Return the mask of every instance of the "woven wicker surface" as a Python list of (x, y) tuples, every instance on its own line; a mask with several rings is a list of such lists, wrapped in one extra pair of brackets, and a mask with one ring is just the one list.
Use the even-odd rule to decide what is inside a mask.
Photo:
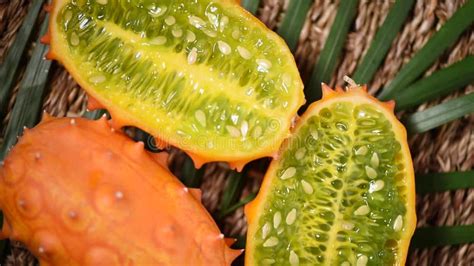
[[(410, 142), (416, 173), (471, 170), (474, 163), (474, 116), (469, 116), (428, 132), (410, 137)], [(429, 38), (454, 12), (465, 1), (455, 0), (417, 0), (414, 11), (395, 41), (387, 57), (369, 87), (372, 94), (392, 79), (399, 70)], [(368, 48), (374, 35), (394, 1), (365, 1), (360, 1), (358, 13), (345, 46), (337, 72), (333, 77), (331, 85), (337, 84), (342, 85), (344, 75), (350, 75)], [(426, 195), (417, 199), (418, 226), (435, 225), (461, 225), (474, 223), (474, 189), (470, 189)], [(296, 52), (296, 61), (304, 79), (308, 77), (327, 36), (336, 14), (339, 1), (315, 0), (304, 25)], [(44, 110), (56, 116), (80, 116), (85, 110), (86, 97), (84, 93), (61, 66), (54, 65), (52, 70), (50, 91), (44, 102)], [(413, 265), (474, 265), (474, 244), (453, 246), (416, 250), (409, 255), (408, 264)], [(0, 0), (0, 62), (4, 58), (5, 52), (11, 44), (28, 8), (30, 0)], [(226, 184), (229, 171), (225, 164), (211, 164), (206, 166), (202, 187), (204, 204), (210, 212), (215, 212), (218, 208), (223, 189)], [(474, 52), (474, 28), (463, 34), (456, 44), (427, 71), (426, 76), (435, 70), (451, 64)], [(262, 0), (257, 15), (270, 29), (277, 29), (289, 0)], [(264, 159), (253, 163), (247, 178), (242, 197), (258, 190), (268, 160)], [(246, 226), (242, 207), (220, 222), (226, 235), (245, 234)], [(30, 265), (33, 261), (31, 256), (20, 246), (13, 242), (11, 252), (7, 260), (7, 265)], [(180, 151), (171, 150), (170, 164), (172, 169), (177, 171), (184, 157)], [(422, 105), (418, 110), (462, 94), (474, 91), (472, 85), (444, 99)], [(9, 119), (8, 115), (0, 128), (4, 128)], [(14, 92), (10, 104), (14, 102)]]

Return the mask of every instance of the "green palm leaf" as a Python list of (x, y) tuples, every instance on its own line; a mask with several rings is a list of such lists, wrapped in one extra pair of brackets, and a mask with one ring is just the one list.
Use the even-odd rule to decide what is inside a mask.
[(234, 210), (229, 209), (236, 203), (240, 196), (244, 183), (245, 179), (243, 174), (233, 171), (229, 174), (227, 184), (222, 194), (221, 202), (219, 206), (219, 213), (217, 217), (222, 218)]
[(422, 248), (426, 248), (436, 246), (456, 245), (474, 242), (474, 225), (465, 225), (461, 226), (454, 226), (432, 227), (425, 227), (417, 228), (413, 237), (411, 241), (410, 249)]
[(435, 33), (415, 56), (404, 66), (402, 68), (395, 78), (383, 89), (379, 96), (380, 99), (385, 100), (392, 98), (395, 94), (400, 92), (422, 75), (425, 70), (429, 68), (438, 57), (448, 48), (454, 44), (454, 43), (459, 37), (474, 21), (474, 0), (468, 0), (462, 7), (458, 9), (454, 15), (443, 25), (439, 31)]
[(295, 51), (299, 38), (302, 29), (306, 19), (306, 16), (310, 8), (313, 1), (311, 0), (291, 0), (289, 4), (287, 12), (280, 27), (277, 32), (287, 43), (289, 47), (292, 51)]
[[(36, 125), (41, 114), (42, 103), (51, 64), (51, 61), (43, 60), (48, 48), (46, 45), (41, 44), (38, 39), (31, 59), (28, 64), (25, 76), (21, 83), (13, 110), (9, 124), (7, 126), (4, 141), (0, 150), (0, 160), (3, 160), (10, 147), (16, 143), (17, 137), (23, 133), (23, 127), (32, 127)], [(41, 27), (41, 35), (46, 34), (48, 23), (48, 19), (46, 18)]]
[(260, 2), (260, 0), (242, 0), (241, 4), (246, 10), (255, 15), (257, 12)]
[(182, 171), (180, 178), (180, 179), (186, 187), (197, 188), (199, 188), (202, 182), (202, 179), (204, 175), (205, 170), (205, 166), (203, 166), (199, 169), (196, 169), (193, 162), (191, 158), (187, 156), (185, 156), (185, 158), (182, 167), (181, 165)]
[(220, 213), (219, 217), (224, 217), (228, 215), (238, 209), (244, 206), (251, 201), (256, 197), (256, 195), (255, 193), (251, 193), (235, 204), (228, 207), (224, 210), (224, 208)]
[(83, 116), (85, 118), (92, 120), (96, 120), (103, 116), (105, 113), (107, 116), (107, 111), (102, 109), (98, 109), (100, 110), (89, 111), (85, 112)]
[(340, 2), (340, 5), (326, 42), (312, 73), (311, 77), (305, 89), (306, 98), (310, 104), (321, 97), (321, 83), (323, 82), (328, 83), (336, 67), (337, 62), (342, 51), (343, 46), (347, 37), (347, 34), (355, 16), (357, 9), (358, 0), (345, 0)]
[(421, 175), (417, 175), (415, 180), (416, 184), (416, 194), (422, 194), (433, 193), (459, 189), (466, 189), (474, 186), (474, 171), (468, 171), (464, 172), (438, 173), (432, 173)]
[(0, 121), (4, 118), (7, 109), (12, 87), (14, 84), (19, 68), (21, 60), (20, 59), (31, 38), (32, 33), (35, 28), (34, 26), (44, 0), (35, 0), (33, 3), (21, 27), (18, 32), (14, 42), (9, 50), (4, 62), (0, 67)]
[(421, 133), (429, 130), (459, 118), (465, 115), (470, 114), (474, 112), (474, 93), (472, 93), (467, 95), (457, 98), (422, 111), (418, 112), (407, 117), (404, 121), (406, 127), (408, 132), (413, 134), (416, 133)]
[(394, 40), (405, 21), (414, 4), (414, 0), (397, 0), (389, 12), (381, 27), (377, 32), (371, 44), (371, 45), (363, 59), (358, 65), (352, 77), (358, 84), (368, 84), (372, 79), (378, 68), (386, 56)]
[[(51, 61), (47, 61), (43, 60), (44, 56), (47, 51), (47, 47), (39, 42), (38, 40), (30, 61), (26, 69), (26, 73), (19, 90), (9, 123), (7, 126), (4, 139), (0, 151), (0, 161), (3, 161), (10, 148), (17, 142), (17, 136), (22, 134), (24, 126), (32, 127), (36, 124), (41, 113), (42, 101), (51, 64)], [(6, 240), (0, 240), (0, 257), (3, 258), (6, 245)], [(40, 28), (41, 35), (46, 33), (48, 22), (48, 15)], [(10, 88), (4, 87), (0, 92), (4, 97), (5, 90)], [(0, 212), (0, 218), (2, 224), (3, 222), (3, 213)], [(21, 35), (17, 38), (28, 38), (24, 35)], [(37, 14), (37, 10), (33, 8), (32, 12)], [(20, 62), (20, 57), (14, 59)], [(35, 19), (27, 18), (34, 22), (36, 18)], [(9, 67), (9, 65), (5, 65), (2, 67)], [(39, 1), (34, 4), (38, 4)]]
[(393, 98), (396, 102), (396, 106), (397, 110), (402, 110), (413, 107), (428, 101), (447, 95), (456, 90), (464, 87), (474, 81), (474, 56), (471, 55), (460, 61), (448, 67), (434, 73), (430, 76), (419, 81), (413, 84), (406, 89), (396, 94)]

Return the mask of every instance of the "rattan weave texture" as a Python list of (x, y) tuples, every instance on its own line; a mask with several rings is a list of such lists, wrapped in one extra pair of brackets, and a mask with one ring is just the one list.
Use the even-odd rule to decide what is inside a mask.
[[(471, 170), (474, 164), (474, 117), (472, 115), (427, 132), (410, 137), (411, 149), (417, 173)], [(395, 41), (386, 58), (369, 87), (371, 93), (375, 93), (392, 79), (399, 70), (429, 38), (455, 11), (465, 1), (461, 0), (417, 0), (413, 11)], [(343, 75), (351, 75), (367, 50), (374, 35), (394, 1), (382, 0), (360, 0), (358, 14), (349, 34), (337, 71), (333, 76), (331, 85), (343, 85)], [(426, 195), (417, 197), (418, 226), (435, 225), (462, 225), (474, 223), (474, 189), (469, 189)], [(336, 13), (339, 1), (315, 0), (306, 19), (295, 54), (298, 65), (304, 80), (308, 77), (328, 34)], [(87, 96), (61, 66), (55, 64), (51, 76), (51, 88), (44, 102), (44, 110), (55, 116), (80, 116), (85, 110)], [(411, 265), (474, 265), (474, 243), (458, 246), (451, 246), (411, 251), (407, 261)], [(3, 59), (28, 9), (30, 0), (0, 0), (0, 63)], [(226, 165), (214, 163), (206, 167), (202, 186), (204, 203), (210, 212), (217, 211), (222, 192), (226, 184), (229, 171)], [(425, 75), (456, 62), (470, 54), (474, 54), (474, 29), (472, 28), (463, 34), (454, 46), (429, 69)], [(262, 0), (257, 15), (270, 29), (277, 29), (288, 5), (289, 0)], [(268, 160), (264, 159), (252, 164), (241, 198), (258, 190)], [(242, 207), (221, 221), (225, 234), (236, 235), (245, 234), (246, 226)], [(33, 258), (18, 243), (13, 243), (6, 265), (33, 265)], [(446, 98), (425, 104), (417, 108), (420, 110), (453, 97), (474, 91), (474, 86), (472, 85)], [(179, 171), (179, 166), (183, 159), (183, 155), (180, 151), (172, 150), (170, 160), (171, 168)], [(14, 102), (17, 85), (10, 100), (10, 110)], [(8, 115), (0, 124), (2, 131), (9, 119)], [(28, 61), (28, 55), (25, 55), (24, 62)]]

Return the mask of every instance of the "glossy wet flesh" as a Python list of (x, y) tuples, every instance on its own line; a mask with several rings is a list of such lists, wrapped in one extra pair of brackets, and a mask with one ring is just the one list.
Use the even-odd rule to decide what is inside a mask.
[(268, 145), (289, 126), (289, 108), (295, 108), (295, 103), (291, 102), (295, 95), (298, 73), (279, 46), (258, 27), (248, 22), (248, 18), (242, 17), (212, 1), (167, 0), (163, 1), (74, 0), (62, 7), (58, 17), (62, 38), (67, 42), (70, 58), (78, 64), (79, 73), (96, 92), (147, 124), (161, 128), (165, 136), (175, 136), (180, 141), (193, 145), (200, 144), (202, 148), (219, 150), (232, 148), (224, 145), (233, 145), (241, 150), (250, 151), (256, 147)]
[(404, 183), (406, 173), (402, 159), (400, 143), (396, 140), (390, 123), (381, 112), (366, 104), (356, 104), (348, 102), (340, 102), (332, 104), (309, 117), (290, 140), (288, 148), (281, 156), (281, 160), (271, 181), (268, 197), (265, 201), (263, 215), (258, 218), (258, 230), (255, 236), (255, 254), (253, 260), (262, 264), (287, 265), (390, 265), (396, 261), (398, 244), (404, 225), (406, 194)]

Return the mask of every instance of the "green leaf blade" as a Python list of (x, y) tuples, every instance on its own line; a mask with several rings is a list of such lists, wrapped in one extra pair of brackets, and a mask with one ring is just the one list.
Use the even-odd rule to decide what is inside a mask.
[(410, 249), (423, 248), (427, 248), (437, 246), (443, 246), (464, 244), (474, 242), (474, 225), (462, 225), (458, 226), (453, 226), (431, 227), (425, 227), (417, 228), (411, 241)]
[(307, 82), (305, 90), (306, 98), (309, 104), (321, 97), (321, 82), (329, 83), (331, 77), (335, 70), (336, 65), (340, 55), (350, 27), (356, 15), (358, 4), (358, 0), (346, 0), (341, 2), (333, 24), (323, 49), (320, 55), (319, 59), (314, 68), (309, 82)]
[(312, 4), (313, 0), (291, 0), (288, 7), (287, 12), (280, 27), (277, 32), (286, 42), (289, 47), (291, 51), (295, 51), (299, 38), (302, 29), (306, 19), (306, 16)]
[[(32, 56), (26, 70), (25, 76), (22, 81), (18, 93), (15, 104), (12, 111), (12, 115), (9, 123), (7, 126), (4, 140), (0, 149), (0, 161), (3, 161), (10, 148), (17, 142), (17, 136), (22, 134), (24, 125), (25, 126), (33, 127), (37, 122), (41, 110), (43, 98), (51, 64), (51, 61), (44, 60), (44, 56), (48, 49), (46, 45), (41, 44), (38, 40)], [(42, 25), (40, 31), (41, 34), (45, 34), (47, 30), (49, 16), (46, 16), (45, 20)], [(5, 250), (6, 242), (5, 240), (0, 240), (0, 254), (2, 257)]]
[(454, 91), (465, 87), (474, 81), (474, 56), (471, 55), (456, 63), (438, 71), (427, 77), (413, 84), (406, 89), (395, 95), (392, 99), (396, 101), (397, 105), (396, 106), (397, 110), (402, 110), (416, 106), (420, 104), (449, 94)]
[(255, 193), (251, 193), (238, 202), (231, 206), (230, 206), (220, 213), (220, 215), (219, 215), (221, 218), (224, 217), (233, 212), (239, 208), (242, 207), (254, 199), (255, 199), (256, 195)]
[(22, 56), (30, 40), (33, 31), (35, 27), (34, 26), (40, 11), (44, 0), (36, 0), (32, 5), (22, 25), (19, 30), (13, 43), (3, 63), (0, 67), (0, 120), (3, 120), (6, 114), (10, 97), (11, 91), (18, 73), (19, 68)]
[(444, 51), (455, 43), (455, 42), (459, 37), (474, 21), (474, 0), (468, 0), (462, 7), (458, 9), (454, 15), (442, 26), (440, 30), (433, 35), (428, 41), (400, 71), (394, 79), (383, 89), (378, 97), (382, 100), (386, 100), (392, 98), (394, 94), (399, 92), (409, 85), (423, 74)]
[(474, 171), (467, 171), (465, 172), (436, 173), (432, 173), (421, 175), (417, 175), (415, 179), (416, 185), (416, 194), (423, 194), (434, 193), (452, 190), (474, 188)]
[[(6, 130), (4, 142), (0, 150), (0, 160), (3, 160), (10, 147), (16, 143), (17, 137), (23, 133), (23, 127), (34, 127), (38, 121), (42, 106), (42, 102), (50, 69), (52, 62), (48, 60), (44, 60), (44, 56), (48, 50), (48, 46), (41, 44), (38, 40), (31, 59), (28, 64), (25, 76), (20, 85), (15, 104), (12, 111), (12, 116)], [(47, 16), (41, 27), (41, 34), (45, 34), (47, 30), (49, 16)]]
[(86, 111), (83, 116), (83, 117), (91, 120), (96, 120), (100, 118), (104, 115), (107, 115), (107, 111), (103, 109), (97, 109), (99, 110), (90, 111)]
[(256, 15), (258, 8), (260, 4), (260, 0), (242, 0), (242, 5), (246, 10), (254, 15)]
[(415, 113), (407, 117), (404, 121), (406, 127), (408, 132), (412, 134), (417, 133), (421, 133), (429, 130), (461, 117), (465, 115), (470, 114), (474, 112), (474, 93), (472, 93), (467, 95), (457, 98), (422, 111)]
[(397, 0), (389, 12), (381, 27), (378, 30), (366, 54), (361, 62), (357, 67), (352, 77), (358, 84), (368, 84), (373, 78), (378, 68), (386, 56), (395, 38), (399, 32), (412, 8), (415, 0)]
[(180, 178), (180, 179), (186, 187), (193, 188), (199, 188), (202, 182), (202, 179), (204, 175), (205, 167), (205, 166), (201, 167), (200, 169), (196, 169), (192, 160), (189, 156), (185, 156), (185, 158), (182, 167), (182, 172)]
[(219, 217), (221, 218), (225, 216), (226, 214), (230, 213), (229, 208), (237, 201), (241, 194), (245, 179), (243, 173), (240, 173), (233, 171), (229, 175), (227, 184), (222, 194), (221, 202), (219, 206)]

